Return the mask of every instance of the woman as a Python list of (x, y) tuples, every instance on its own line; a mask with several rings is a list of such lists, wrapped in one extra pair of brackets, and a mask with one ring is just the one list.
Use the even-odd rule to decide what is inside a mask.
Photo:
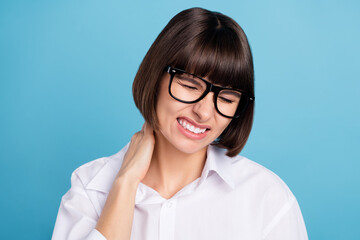
[(245, 145), (252, 126), (254, 103), (254, 77), (252, 56), (245, 34), (237, 23), (225, 15), (199, 8), (193, 8), (178, 13), (166, 26), (152, 45), (140, 66), (133, 84), (134, 101), (146, 120), (142, 130), (133, 135), (130, 143), (117, 154), (87, 163), (73, 172), (71, 189), (63, 196), (53, 234), (53, 239), (158, 239), (164, 240), (177, 239), (307, 239), (306, 229), (297, 201), (285, 184), (272, 172), (238, 154)]

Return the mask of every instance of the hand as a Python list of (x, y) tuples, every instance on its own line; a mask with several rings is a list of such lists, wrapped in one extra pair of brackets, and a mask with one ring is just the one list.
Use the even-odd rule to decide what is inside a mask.
[(139, 182), (144, 178), (149, 168), (152, 157), (153, 152), (155, 143), (155, 139), (153, 129), (149, 124), (145, 122), (142, 128), (142, 130), (134, 134), (131, 139), (130, 145), (124, 157), (122, 165), (118, 173), (118, 177), (124, 177), (124, 176), (128, 177), (132, 180)]

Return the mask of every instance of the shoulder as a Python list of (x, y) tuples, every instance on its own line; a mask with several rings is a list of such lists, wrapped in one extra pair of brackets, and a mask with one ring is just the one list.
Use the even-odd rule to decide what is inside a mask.
[(291, 201), (295, 198), (291, 191), (287, 185), (277, 174), (258, 163), (255, 162), (243, 156), (239, 155), (231, 159), (231, 165), (232, 175), (234, 182), (235, 186), (243, 187), (246, 184), (249, 188), (250, 191), (254, 192), (255, 195), (261, 196), (270, 200), (272, 200), (268, 198), (274, 198), (273, 201), (282, 201), (284, 202)]
[(124, 156), (129, 145), (127, 145), (117, 153), (113, 155), (96, 159), (86, 163), (75, 169), (72, 174), (72, 178), (76, 177), (80, 180), (83, 186), (88, 189), (92, 189), (107, 192), (111, 186), (112, 182), (121, 166), (123, 160), (123, 156)]
[(72, 174), (75, 175), (80, 178), (85, 185), (95, 176), (96, 176), (99, 171), (107, 164), (111, 158), (111, 156), (107, 156), (109, 157), (103, 157), (93, 160), (82, 165), (75, 169)]
[(275, 173), (261, 165), (242, 156), (238, 156), (233, 159), (232, 163), (234, 178), (237, 189), (247, 189), (244, 191), (237, 191), (243, 194), (237, 194), (246, 199), (259, 209), (259, 216), (263, 229), (262, 234), (264, 240), (269, 235), (276, 236), (276, 239), (294, 239), (297, 235), (296, 239), (307, 239), (306, 234), (306, 230), (299, 205), (294, 195), (285, 182)]

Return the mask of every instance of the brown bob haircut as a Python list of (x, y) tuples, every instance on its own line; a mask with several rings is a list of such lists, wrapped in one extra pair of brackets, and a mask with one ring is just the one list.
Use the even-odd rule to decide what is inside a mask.
[[(246, 91), (250, 96), (254, 96), (254, 75), (252, 55), (245, 33), (239, 25), (232, 19), (220, 13), (200, 8), (191, 8), (181, 12), (171, 19), (155, 40), (141, 63), (133, 83), (133, 95), (135, 103), (145, 119), (154, 129), (158, 129), (156, 110), (157, 98), (161, 79), (167, 66), (178, 68), (202, 77), (206, 77), (214, 84), (231, 87)], [(239, 118), (234, 118), (222, 133), (212, 144), (227, 149), (227, 155), (232, 157), (240, 153), (244, 146), (250, 133), (253, 121), (254, 104), (252, 101)]]

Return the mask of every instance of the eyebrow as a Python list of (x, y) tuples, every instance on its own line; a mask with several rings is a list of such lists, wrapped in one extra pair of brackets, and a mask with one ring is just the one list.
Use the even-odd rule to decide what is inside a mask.
[(223, 92), (222, 93), (233, 95), (239, 97), (241, 97), (241, 92), (240, 92), (233, 90), (225, 89), (221, 91)]
[[(185, 80), (186, 80), (195, 84), (196, 85), (201, 86), (201, 84), (195, 80), (195, 78), (199, 78), (192, 75), (188, 76), (180, 75), (176, 76), (180, 79)], [(199, 80), (201, 80), (200, 78)]]

